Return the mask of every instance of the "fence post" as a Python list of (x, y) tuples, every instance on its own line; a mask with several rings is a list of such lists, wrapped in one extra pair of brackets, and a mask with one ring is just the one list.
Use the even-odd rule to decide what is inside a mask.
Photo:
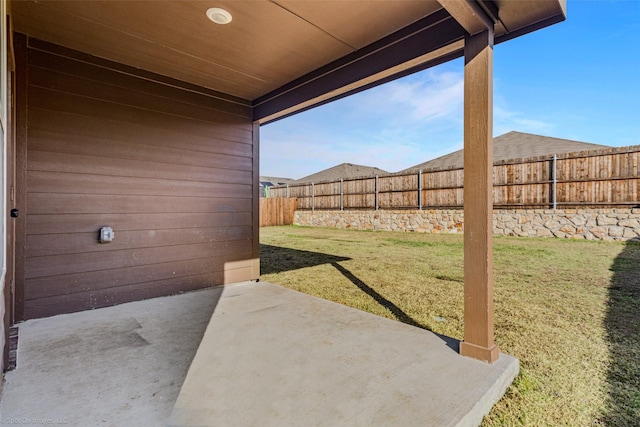
[(418, 175), (418, 209), (421, 210), (422, 210), (422, 203), (423, 205), (422, 198), (422, 170), (419, 170)]
[(289, 188), (289, 184), (286, 184), (286, 198), (289, 198), (290, 197)]
[(379, 207), (379, 192), (378, 181), (378, 177), (376, 174), (375, 179), (375, 210), (377, 211)]
[(312, 211), (316, 210), (315, 209), (315, 186), (313, 182), (312, 181), (311, 187), (312, 185)]
[(341, 178), (340, 181), (340, 209), (342, 212), (343, 208), (343, 178)]
[(552, 190), (551, 194), (552, 198), (552, 207), (555, 211), (557, 208), (557, 193), (556, 195), (557, 187), (557, 155), (555, 154), (553, 155), (552, 166)]

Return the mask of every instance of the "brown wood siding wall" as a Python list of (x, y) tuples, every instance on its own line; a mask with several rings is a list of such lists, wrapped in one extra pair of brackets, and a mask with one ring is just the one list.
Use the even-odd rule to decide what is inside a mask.
[[(255, 243), (258, 232), (253, 213), (257, 161), (254, 157), (254, 147), (257, 143), (250, 107), (212, 96), (205, 91), (197, 92), (135, 76), (126, 67), (97, 60), (93, 62), (85, 55), (37, 41), (27, 40), (26, 55), (27, 91), (26, 154), (26, 227), (24, 253), (24, 319), (87, 309), (210, 286), (257, 278)], [(111, 226), (115, 232), (114, 242), (105, 244), (98, 243), (98, 231), (103, 226)]]

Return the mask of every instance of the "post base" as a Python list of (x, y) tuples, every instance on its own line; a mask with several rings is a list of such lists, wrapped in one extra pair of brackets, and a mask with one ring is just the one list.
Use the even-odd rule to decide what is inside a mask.
[(488, 348), (469, 343), (464, 341), (460, 343), (460, 354), (464, 356), (469, 357), (490, 363), (492, 363), (498, 360), (500, 351), (496, 343), (492, 345), (494, 346)]

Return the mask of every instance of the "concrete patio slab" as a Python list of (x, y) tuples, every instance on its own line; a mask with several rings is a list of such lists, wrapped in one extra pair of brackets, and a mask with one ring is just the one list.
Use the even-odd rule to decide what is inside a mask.
[(503, 394), (519, 370), (517, 359), (503, 354), (492, 366), (457, 354), (456, 341), (442, 338), (428, 331), (380, 317), (274, 285), (262, 282), (230, 286), (224, 289), (187, 376), (169, 421), (171, 426), (440, 426), (476, 426)]
[(29, 321), (19, 324), (18, 369), (6, 374), (0, 405), (0, 422), (24, 425), (113, 426), (159, 426), (166, 425), (183, 426), (372, 426), (428, 426), (477, 425), (506, 389), (519, 369), (517, 360), (504, 354), (493, 366), (457, 355), (456, 341), (413, 327), (267, 283), (250, 282), (77, 313)]
[(110, 427), (130, 426), (153, 427), (165, 425), (221, 292), (221, 287), (186, 294), (129, 303), (111, 307), (27, 321), (19, 324), (19, 340), (16, 370), (6, 373), (0, 404), (0, 425), (10, 424), (26, 426), (59, 425), (85, 427), (95, 426)]

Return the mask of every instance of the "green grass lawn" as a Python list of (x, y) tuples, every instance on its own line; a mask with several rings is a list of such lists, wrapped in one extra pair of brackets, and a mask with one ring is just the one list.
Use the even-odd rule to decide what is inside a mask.
[[(513, 385), (484, 421), (483, 426), (525, 425), (530, 426), (585, 425), (640, 426), (640, 241), (628, 243), (529, 238), (495, 237), (494, 242), (494, 291), (496, 340), (502, 351), (520, 359), (521, 370)], [(382, 316), (418, 326), (458, 339), (463, 339), (463, 240), (461, 235), (435, 235), (387, 232), (372, 232), (288, 226), (261, 228), (261, 279)]]

